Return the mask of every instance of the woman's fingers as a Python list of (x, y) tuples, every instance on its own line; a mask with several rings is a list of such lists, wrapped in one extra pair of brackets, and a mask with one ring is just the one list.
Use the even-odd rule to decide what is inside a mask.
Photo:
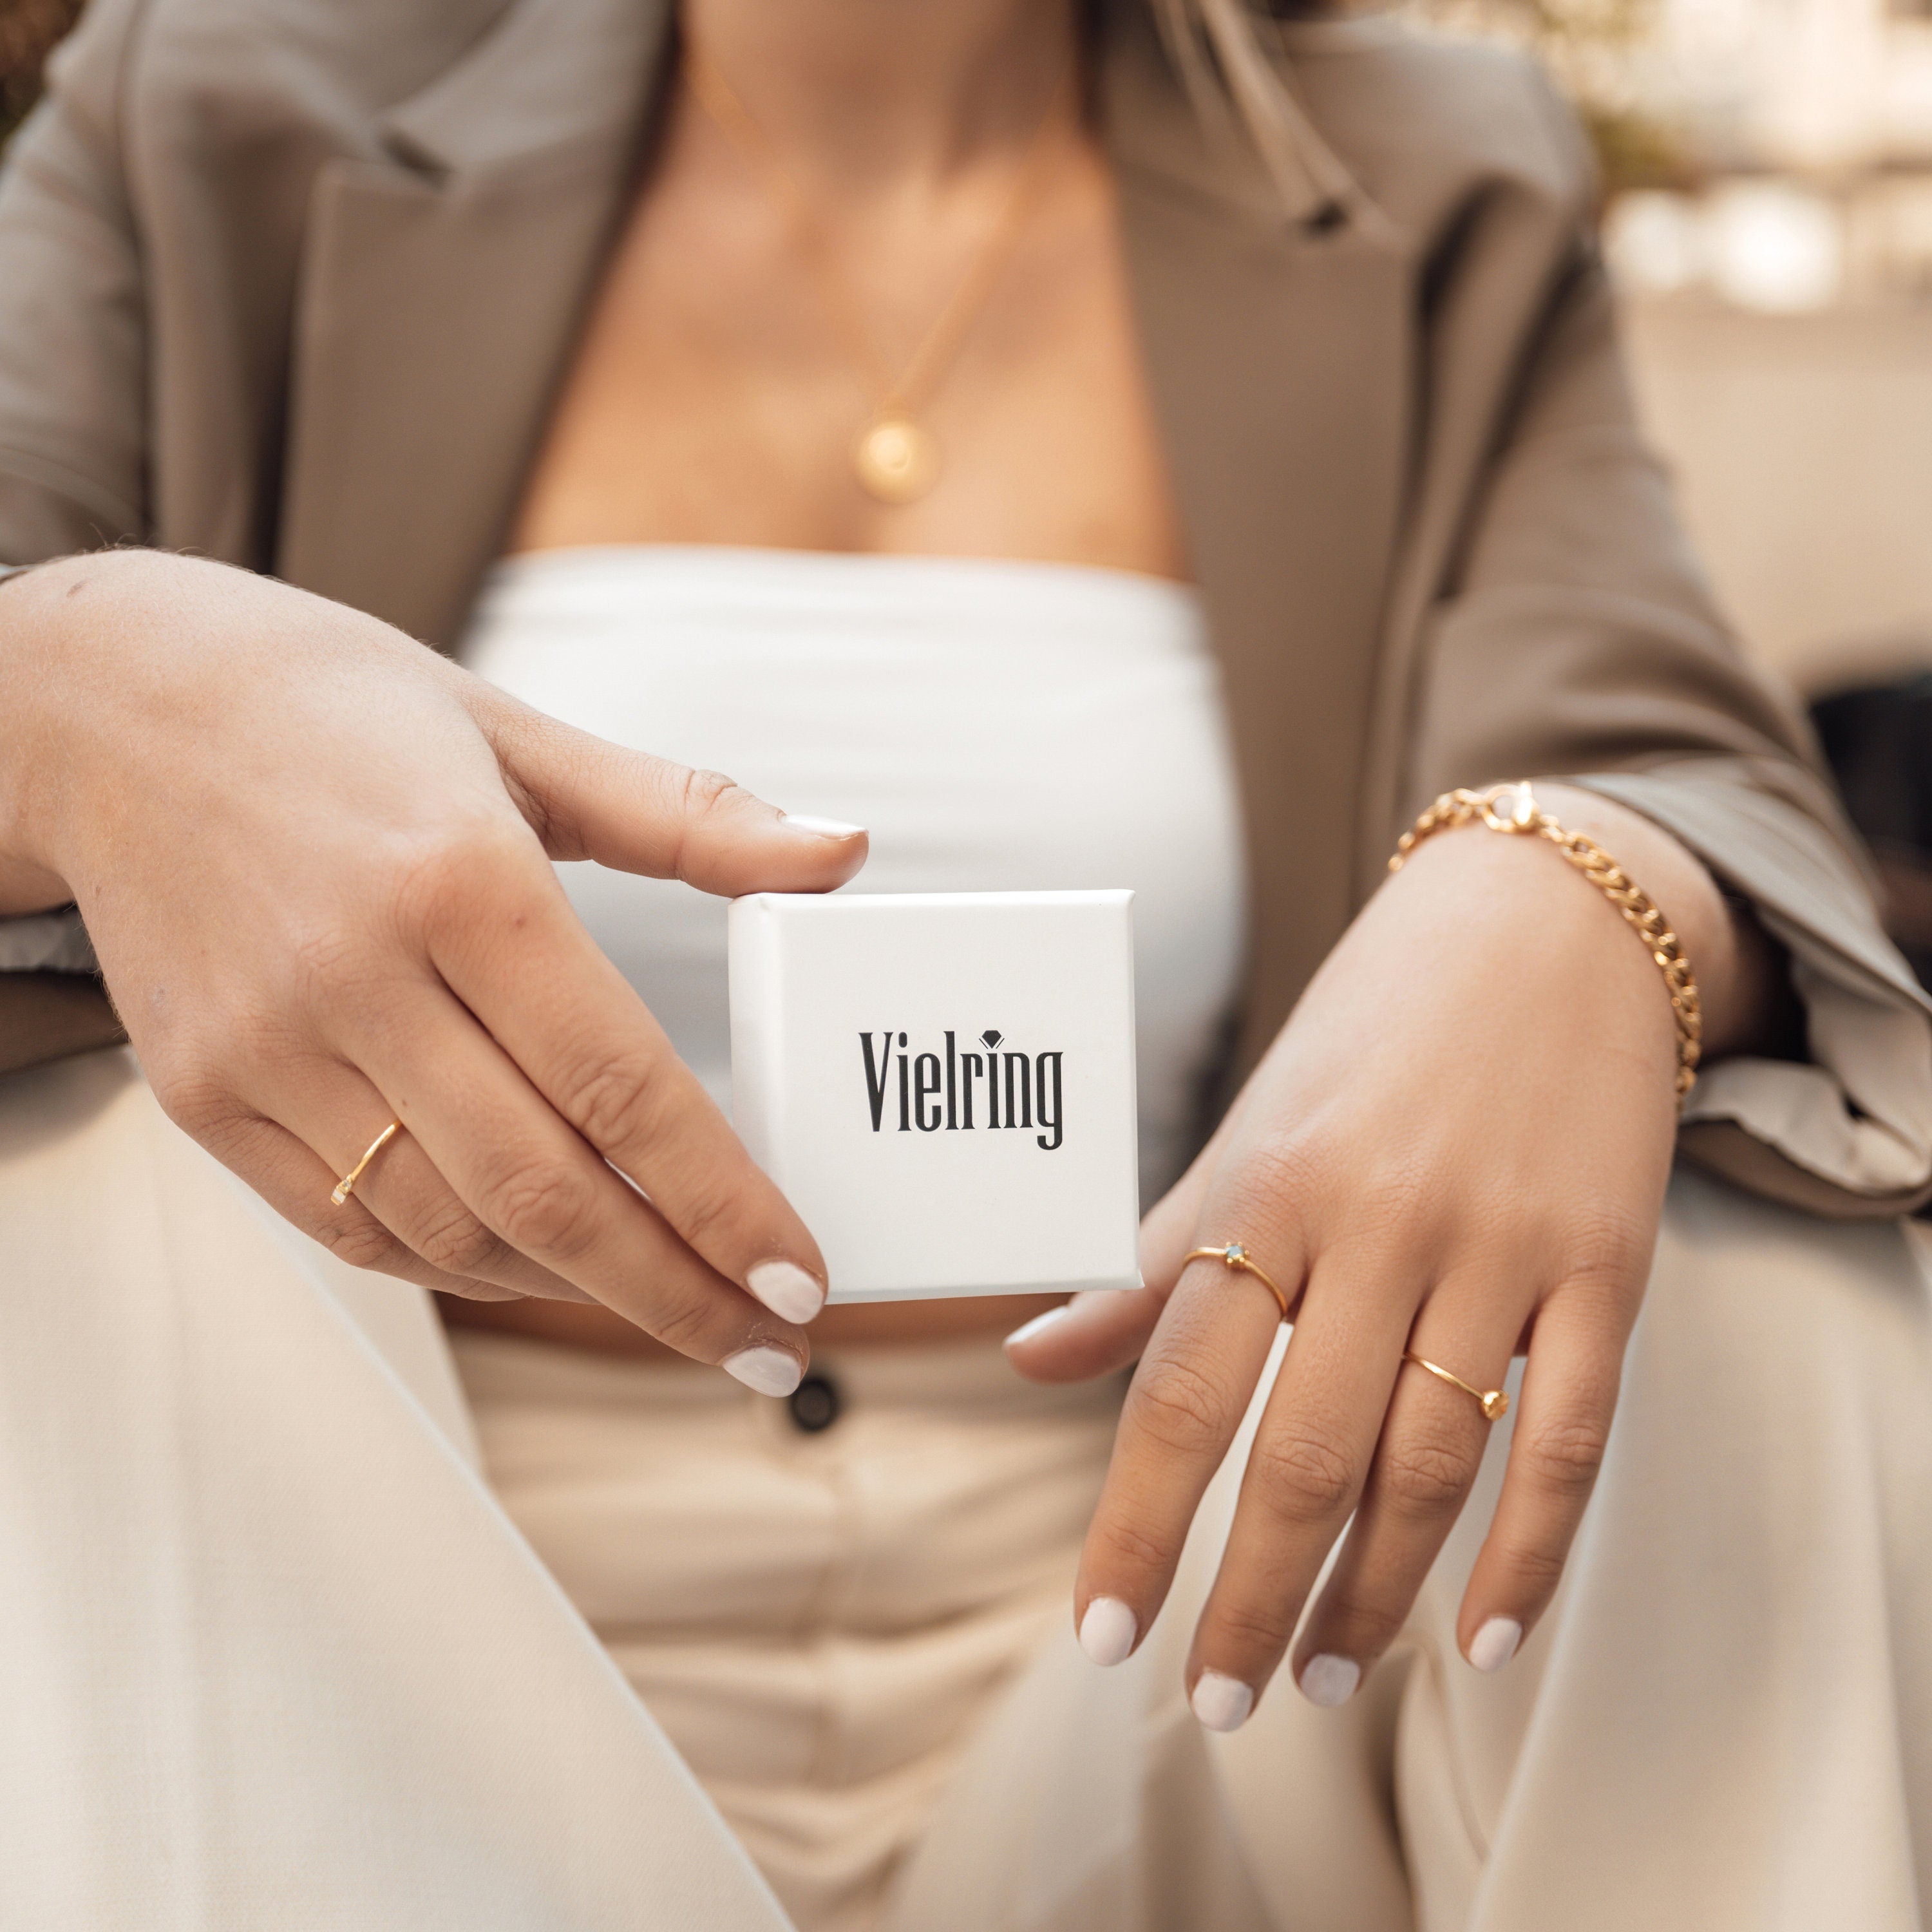
[[(1492, 1426), (1478, 1399), (1412, 1362), (1402, 1363), (1360, 1500), (1335, 1564), (1297, 1642), (1293, 1675), (1304, 1692), (1318, 1704), (1342, 1702), (1400, 1630), (1427, 1574), (1473, 1487)], [(1406, 1346), (1484, 1391), (1502, 1387), (1518, 1324), (1499, 1306), (1493, 1283), (1474, 1282), (1466, 1293), (1452, 1282), (1442, 1286), (1424, 1306)]]
[(1028, 1323), (1006, 1339), (1006, 1353), (1017, 1370), (1030, 1379), (1053, 1384), (1090, 1379), (1124, 1367), (1139, 1358), (1186, 1263), (1214, 1167), (1228, 1136), (1232, 1113), (1189, 1169), (1142, 1220), (1139, 1262), (1144, 1286), (1139, 1292), (1112, 1290), (1086, 1292)]
[(273, 1120), (235, 1108), (218, 1124), (211, 1120), (197, 1124), (196, 1138), (280, 1214), (350, 1265), (389, 1275), (427, 1288), (476, 1300), (515, 1299), (513, 1290), (446, 1274), (429, 1264), (386, 1228), (353, 1196), (338, 1208), (329, 1198), (338, 1175), (301, 1138)]
[[(492, 881), (458, 878), (430, 924), (434, 965), (556, 1114), (648, 1197), (664, 1221), (719, 1274), (746, 1288), (788, 1322), (804, 1322), (817, 1313), (827, 1292), (824, 1263), (814, 1241), (778, 1189), (755, 1165), (700, 1082), (678, 1058), (648, 1009), (584, 930), (547, 866)], [(420, 1049), (392, 1024), (382, 1051), (429, 1075)], [(374, 1072), (376, 1063), (359, 1051), (352, 1056)]]
[(1628, 1302), (1571, 1289), (1553, 1294), (1537, 1315), (1498, 1504), (1467, 1586), (1459, 1619), (1457, 1639), (1466, 1657), (1480, 1670), (1496, 1670), (1507, 1663), (1552, 1599), (1606, 1453), (1617, 1397), (1628, 1324), (1622, 1312)]
[(1172, 1244), (1156, 1236), (1150, 1256), (1149, 1230), (1174, 1196), (1172, 1192), (1143, 1222), (1141, 1247), (1144, 1287), (1138, 1290), (1095, 1290), (1076, 1295), (1066, 1303), (1029, 1322), (1005, 1339), (1006, 1353), (1017, 1371), (1030, 1379), (1048, 1384), (1089, 1380), (1124, 1367), (1139, 1358), (1153, 1334), (1180, 1270), (1182, 1250), (1170, 1256), (1166, 1251)]
[[(345, 1202), (333, 1202), (334, 1182), (309, 1205), (320, 1222), (316, 1236), (339, 1252), (367, 1242), (361, 1222), (370, 1215), (440, 1276), (516, 1295), (592, 1303), (596, 1298), (510, 1245), (482, 1221), (449, 1185), (415, 1136), (404, 1131), (392, 1136), (370, 1159)], [(339, 1063), (316, 1061), (300, 1078), (300, 1099), (275, 1108), (283, 1124), (334, 1168), (338, 1180), (359, 1162), (384, 1126), (396, 1116), (392, 1105), (361, 1073)]]
[(1406, 1310), (1388, 1290), (1388, 1268), (1359, 1265), (1345, 1269), (1331, 1263), (1317, 1267), (1248, 1456), (1234, 1519), (1214, 1584), (1197, 1625), (1189, 1668), (1190, 1697), (1197, 1715), (1212, 1729), (1231, 1730), (1244, 1721), (1280, 1662), (1322, 1564), (1358, 1502), (1370, 1466), (1407, 1328)]
[(611, 743), (542, 715), (485, 686), (470, 691), (472, 711), (496, 752), (513, 796), (553, 859), (590, 860), (617, 869), (682, 880), (705, 891), (729, 896), (760, 891), (822, 892), (842, 884), (864, 865), (868, 844), (863, 828), (822, 819), (786, 814), (719, 773), (698, 770)]
[(744, 1294), (679, 1237), (655, 1205), (627, 1182), (550, 1108), (496, 1042), (447, 994), (427, 992), (376, 1002), (383, 1018), (358, 1058), (434, 1166), (482, 1224), (518, 1250), (689, 1357), (721, 1365), (766, 1393), (787, 1394), (800, 1377), (809, 1352), (803, 1332)]
[(1138, 1290), (1095, 1290), (1075, 1295), (1070, 1301), (1034, 1318), (1005, 1339), (1006, 1353), (1016, 1370), (1028, 1378), (1048, 1384), (1086, 1381), (1124, 1367), (1139, 1358), (1158, 1321), (1166, 1298), (1150, 1287)]
[(1099, 1662), (1118, 1662), (1150, 1628), (1169, 1586), (1196, 1507), (1237, 1431), (1280, 1322), (1279, 1306), (1261, 1282), (1209, 1259), (1186, 1265), (1126, 1395), (1104, 1490), (1085, 1541), (1075, 1600), (1082, 1642)]

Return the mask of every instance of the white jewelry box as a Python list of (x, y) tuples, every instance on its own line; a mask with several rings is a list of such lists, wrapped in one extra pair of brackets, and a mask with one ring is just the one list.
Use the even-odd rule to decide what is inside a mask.
[(760, 894), (735, 900), (728, 916), (734, 1123), (753, 1156), (778, 1185), (821, 1245), (833, 1303), (1138, 1286), (1137, 1130), (1130, 891), (884, 896)]

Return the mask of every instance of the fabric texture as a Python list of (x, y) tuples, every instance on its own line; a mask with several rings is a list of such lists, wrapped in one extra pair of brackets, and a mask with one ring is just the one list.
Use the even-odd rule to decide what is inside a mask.
[(494, 1490), (764, 1871), (802, 1932), (869, 1932), (975, 1732), (998, 1696), (1068, 1620), (1076, 1560), (1106, 1469), (1121, 1390), (1119, 1379), (1058, 1390), (1024, 1383), (994, 1343), (821, 1352), (812, 1368), (837, 1391), (838, 1417), (820, 1433), (802, 1432), (789, 1408), (692, 1366), (615, 1358), (512, 1336), (456, 1328), (449, 1337)]
[[(1385, 20), (1283, 28), (1283, 50), (1304, 116), (1294, 191), (1234, 131), (1196, 115), (1140, 0), (1102, 8), (1096, 109), (1114, 166), (1140, 337), (1183, 521), (1222, 669), (1247, 836), (1250, 950), (1230, 1082), (1259, 1057), (1421, 802), (1451, 784), (1694, 766), (1701, 850), (1779, 932), (1802, 929), (1798, 992), (1835, 988), (1814, 1017), (1808, 1069), (1742, 1060), (1726, 1070), (1719, 1111), (1686, 1128), (1686, 1150), (1750, 1188), (1835, 1215), (1889, 1215), (1932, 1189), (1932, 1102), (1921, 1079), (1932, 1022), (1880, 931), (1855, 850), (1792, 701), (1741, 655), (1681, 541), (1664, 476), (1636, 432), (1592, 229), (1594, 184), (1579, 131), (1535, 70), (1514, 55), (1414, 35)], [(22, 563), (110, 542), (193, 548), (345, 601), (452, 647), (501, 540), (660, 102), (670, 12), (661, 0), (98, 0), (55, 64), (50, 97), (14, 142), (0, 184), (0, 560)], [(0, 980), (0, 1064), (20, 1064), (78, 1042)], [(1347, 179), (1329, 214), (1298, 220), (1309, 182)], [(1871, 1128), (1861, 1112), (1885, 1060), (1898, 1066)]]
[(681, 1762), (506, 1519), (473, 1466), (463, 1402), (426, 1297), (341, 1267), (283, 1223), (165, 1119), (125, 1052), (86, 1057), (0, 1081), (0, 1546), (8, 1554), (0, 1620), (0, 1922), (44, 1932), (240, 1932), (296, 1924), (323, 1932), (530, 1932), (534, 1928), (779, 1932), (785, 1918)]
[[(1105, 1417), (1026, 1404), (949, 1365), (942, 1392), (916, 1350), (854, 1366), (855, 1440), (772, 1441), (776, 1409), (680, 1370), (694, 1426), (670, 1431), (622, 1364), (564, 1364), (576, 1422), (554, 1431), (529, 1377), (507, 1400), (466, 1340), (490, 1460), (520, 1521), (557, 1563), (553, 1578), (484, 1485), (459, 1383), (424, 1296), (340, 1268), (280, 1222), (164, 1119), (126, 1054), (99, 1054), (0, 1079), (0, 1852), (6, 1920), (44, 1932), (248, 1932), (290, 1923), (348, 1932), (736, 1932), (788, 1922), (664, 1734), (682, 1744), (778, 1869), (875, 1765), (902, 1766), (926, 1827), (880, 1904), (881, 1932), (1918, 1932), (1932, 1868), (1932, 1285), (1907, 1227), (1822, 1222), (1690, 1174), (1675, 1182), (1604, 1471), (1555, 1607), (1508, 1670), (1483, 1678), (1454, 1654), (1452, 1621), (1509, 1439), (1499, 1424), (1477, 1491), (1396, 1648), (1345, 1709), (1316, 1710), (1278, 1679), (1244, 1731), (1213, 1738), (1186, 1712), (1180, 1674), (1190, 1628), (1223, 1540), (1244, 1445), (1214, 1482), (1162, 1617), (1133, 1660), (1101, 1672), (1072, 1643), (1062, 1580)], [(910, 1638), (870, 1696), (834, 1660)], [(559, 1583), (578, 1598), (662, 1713), (650, 1718)], [(694, 1587), (710, 1592), (704, 1628), (678, 1628), (674, 1609)], [(578, 1398), (579, 1370), (618, 1397), (602, 1416)]]

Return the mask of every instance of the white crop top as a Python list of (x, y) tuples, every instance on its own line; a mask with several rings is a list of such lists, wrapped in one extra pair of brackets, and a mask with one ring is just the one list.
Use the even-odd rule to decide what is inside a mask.
[[(525, 554), (500, 564), (487, 586), (461, 653), (469, 668), (549, 715), (621, 743), (729, 775), (781, 808), (864, 824), (872, 855), (853, 889), (869, 892), (1130, 887), (1133, 888), (1143, 1206), (1176, 1177), (1238, 981), (1245, 908), (1240, 828), (1218, 676), (1196, 594), (1184, 586), (1124, 572), (1061, 565), (694, 547), (590, 548)], [(584, 863), (560, 868), (578, 913), (721, 1104), (730, 1100), (724, 903), (677, 883), (639, 879)]]

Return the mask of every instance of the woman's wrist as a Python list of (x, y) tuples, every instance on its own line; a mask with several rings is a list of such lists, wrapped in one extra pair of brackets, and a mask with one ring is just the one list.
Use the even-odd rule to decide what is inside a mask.
[(1658, 904), (1675, 930), (1696, 975), (1703, 1007), (1705, 1052), (1712, 1058), (1750, 1048), (1770, 1030), (1784, 976), (1783, 955), (1745, 905), (1726, 897), (1702, 861), (1666, 829), (1625, 806), (1580, 787), (1539, 783), (1534, 789), (1544, 808), (1570, 828), (1586, 833), (1604, 845)]
[[(1745, 908), (1728, 901), (1702, 861), (1669, 831), (1630, 808), (1580, 786), (1538, 780), (1533, 784), (1536, 803), (1567, 830), (1582, 834), (1603, 848), (1658, 908), (1676, 934), (1695, 976), (1702, 1006), (1704, 1053), (1708, 1059), (1746, 1048), (1768, 1031), (1778, 1005), (1781, 964), (1778, 951)], [(1508, 841), (1477, 826), (1461, 831), (1456, 841), (1442, 836), (1417, 848), (1405, 871), (1423, 862), (1432, 847), (1448, 850), (1461, 841), (1486, 838), (1485, 848), (1463, 844), (1460, 857), (1436, 856), (1431, 863), (1438, 868), (1478, 867), (1492, 876), (1505, 860), (1487, 847), (1520, 845), (1525, 860), (1543, 841)], [(1551, 849), (1538, 856), (1538, 898), (1562, 890), (1592, 897), (1590, 884), (1572, 869), (1546, 862), (1558, 856)], [(1606, 921), (1598, 928), (1604, 949), (1622, 944), (1634, 961), (1646, 958), (1636, 934)], [(1670, 1018), (1669, 993), (1654, 963), (1646, 962), (1664, 1018)]]
[(142, 718), (116, 716), (142, 643), (183, 610), (214, 603), (232, 572), (227, 567), (158, 551), (111, 550), (52, 560), (0, 584), (0, 915), (46, 910), (77, 898), (91, 806), (113, 808), (125, 803), (118, 782), (132, 733), (146, 728)]

